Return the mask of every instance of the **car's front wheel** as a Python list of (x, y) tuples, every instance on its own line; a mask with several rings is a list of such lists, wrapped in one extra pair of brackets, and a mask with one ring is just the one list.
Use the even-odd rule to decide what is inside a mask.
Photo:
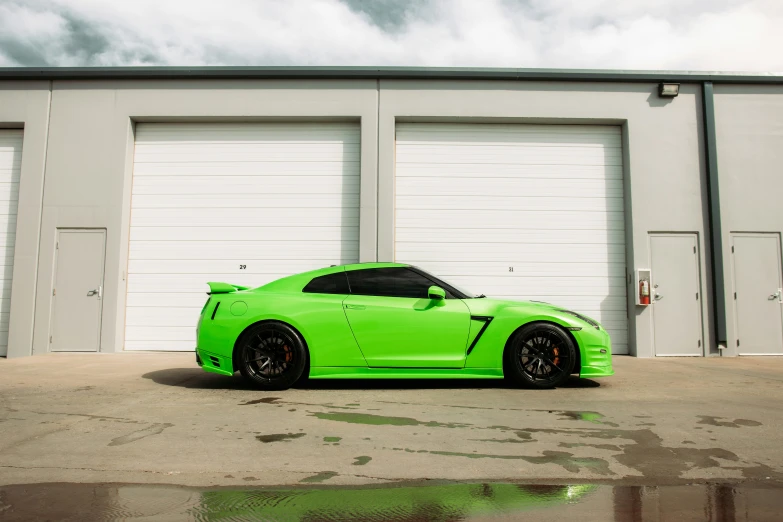
[(298, 332), (287, 324), (276, 322), (266, 322), (251, 326), (242, 336), (237, 348), (239, 352), (238, 367), (240, 373), (258, 387), (265, 390), (282, 390), (290, 387), (303, 375), (308, 363), (308, 354), (302, 338)]
[(509, 340), (504, 355), (504, 371), (508, 379), (518, 385), (542, 389), (555, 387), (563, 383), (569, 376), (574, 369), (576, 354), (576, 347), (570, 337), (561, 327), (548, 323), (532, 323), (521, 328), (514, 333)]

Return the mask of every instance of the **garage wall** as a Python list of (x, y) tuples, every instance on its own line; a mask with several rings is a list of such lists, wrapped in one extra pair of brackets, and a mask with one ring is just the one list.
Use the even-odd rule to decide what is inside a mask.
[[(46, 353), (50, 317), (55, 235), (57, 227), (99, 227), (107, 230), (106, 267), (101, 352), (122, 351), (124, 335), (134, 131), (135, 122), (173, 121), (184, 122), (211, 121), (361, 121), (361, 174), (360, 221), (370, 223), (375, 222), (377, 85), (375, 81), (195, 81), (55, 81), (53, 87), (46, 186), (41, 233), (41, 246), (35, 320), (35, 353)], [(375, 258), (375, 227), (361, 227), (359, 259), (369, 261)]]
[[(394, 259), (394, 135), (396, 122), (469, 122), (603, 124), (621, 126), (623, 139), (627, 261), (628, 270), (650, 264), (646, 235), (651, 232), (693, 232), (698, 234), (700, 251), (709, 252), (706, 223), (700, 86), (683, 84), (677, 99), (659, 99), (656, 84), (391, 80), (246, 80), (53, 81), (50, 106), (49, 82), (4, 83), (0, 88), (0, 126), (24, 127), (24, 136), (18, 226), (14, 276), (9, 338), (11, 354), (28, 355), (34, 332), (34, 353), (47, 352), (56, 229), (60, 227), (94, 227), (107, 229), (105, 296), (103, 315), (102, 351), (121, 351), (124, 339), (134, 128), (136, 122), (327, 121), (352, 121), (361, 123), (360, 261)], [(630, 306), (630, 345), (638, 356), (651, 356), (651, 311)], [(706, 345), (712, 347), (709, 272), (702, 259)], [(717, 87), (716, 104), (720, 112), (722, 91)], [(43, 175), (46, 164), (45, 194)]]
[(40, 222), (50, 101), (50, 82), (45, 81), (29, 82), (0, 82), (0, 128), (13, 128), (22, 131), (21, 159), (13, 261), (14, 270), (11, 284), (8, 341), (8, 357), (29, 356), (32, 351), (36, 280), (38, 264)]
[[(658, 231), (693, 232), (698, 234), (701, 251), (710, 251), (704, 232), (707, 228), (705, 177), (703, 162), (702, 120), (700, 85), (682, 85), (677, 99), (662, 99), (657, 96), (657, 84), (618, 84), (535, 82), (496, 82), (466, 81), (458, 83), (442, 81), (382, 80), (379, 113), (379, 149), (378, 260), (389, 261), (394, 259), (395, 124), (399, 122), (433, 122), (610, 124), (622, 126), (623, 137), (628, 293), (629, 303), (635, 294), (631, 285), (630, 270), (649, 267), (648, 233)], [(651, 310), (629, 304), (630, 353), (640, 356), (652, 356)], [(706, 346), (712, 346), (711, 301), (708, 267), (702, 259), (702, 288), (708, 298), (703, 301)]]
[(783, 215), (781, 199), (783, 192), (783, 86), (716, 85), (714, 90), (716, 130), (723, 242), (725, 299), (727, 323), (727, 340), (726, 355), (737, 355), (736, 339), (731, 256), (731, 232), (764, 232), (781, 234), (783, 230)]

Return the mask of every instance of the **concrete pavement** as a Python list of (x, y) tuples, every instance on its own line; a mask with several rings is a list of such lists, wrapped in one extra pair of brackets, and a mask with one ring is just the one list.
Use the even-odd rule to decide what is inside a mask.
[(615, 357), (615, 377), (592, 381), (573, 378), (566, 387), (549, 391), (517, 390), (494, 381), (311, 381), (294, 389), (275, 393), (253, 390), (240, 379), (203, 373), (190, 353), (123, 353), (119, 354), (56, 354), (0, 361), (0, 485), (40, 482), (151, 483), (208, 486), (217, 485), (368, 484), (402, 480), (506, 480), (539, 483), (605, 482), (648, 485), (711, 481), (783, 484), (783, 451), (779, 442), (783, 409), (783, 358), (684, 358), (642, 359)]

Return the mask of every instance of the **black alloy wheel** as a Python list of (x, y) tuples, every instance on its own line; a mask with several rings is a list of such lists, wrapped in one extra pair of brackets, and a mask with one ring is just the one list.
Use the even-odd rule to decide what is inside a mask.
[(245, 332), (239, 346), (239, 369), (243, 376), (251, 381), (260, 388), (267, 390), (281, 390), (291, 387), (302, 375), (308, 362), (307, 352), (300, 335), (292, 328), (286, 324), (274, 322), (268, 322), (255, 325)]
[(518, 384), (536, 388), (554, 388), (566, 380), (573, 370), (576, 356), (574, 344), (569, 335), (561, 328), (555, 325), (547, 323), (533, 323), (518, 330), (511, 338), (507, 346), (505, 354), (505, 370), (507, 377)]

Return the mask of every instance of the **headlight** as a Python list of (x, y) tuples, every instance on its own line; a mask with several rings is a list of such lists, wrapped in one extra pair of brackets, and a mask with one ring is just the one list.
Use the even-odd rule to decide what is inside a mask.
[(558, 311), (572, 315), (594, 327), (596, 329), (600, 329), (600, 324), (586, 316), (585, 316), (573, 311), (562, 309)]

